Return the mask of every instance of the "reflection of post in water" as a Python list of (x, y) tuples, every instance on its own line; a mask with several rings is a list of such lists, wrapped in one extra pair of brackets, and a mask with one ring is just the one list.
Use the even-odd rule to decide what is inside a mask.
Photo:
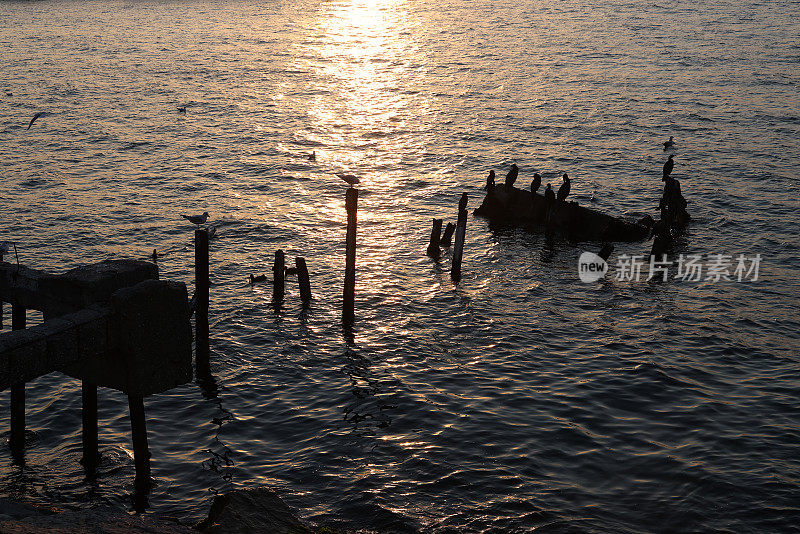
[(352, 390), (351, 402), (343, 407), (344, 419), (355, 431), (372, 426), (380, 428), (385, 428), (389, 426), (392, 418), (385, 412), (395, 407), (383, 400), (384, 382), (374, 376), (371, 368), (372, 364), (370, 360), (362, 356), (358, 351), (348, 348), (343, 355), (345, 359), (344, 369), (350, 379)]

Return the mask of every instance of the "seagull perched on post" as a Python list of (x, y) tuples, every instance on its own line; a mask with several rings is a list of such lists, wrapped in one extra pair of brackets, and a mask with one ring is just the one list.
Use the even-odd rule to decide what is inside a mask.
[(346, 182), (352, 187), (355, 185), (360, 183), (360, 179), (357, 176), (350, 174), (337, 173), (336, 175), (341, 179)]
[(186, 219), (192, 223), (196, 225), (200, 225), (205, 223), (209, 217), (209, 213), (207, 211), (200, 215), (187, 215), (183, 214), (182, 217)]
[(673, 142), (674, 136), (670, 136), (669, 140), (663, 143), (664, 149), (664, 151), (674, 146), (674, 140)]

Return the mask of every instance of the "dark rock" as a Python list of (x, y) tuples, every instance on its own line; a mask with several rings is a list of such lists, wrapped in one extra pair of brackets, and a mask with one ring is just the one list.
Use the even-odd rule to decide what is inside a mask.
[(632, 222), (581, 206), (574, 202), (555, 201), (548, 217), (545, 198), (541, 195), (499, 184), (488, 192), (481, 205), (474, 213), (492, 220), (515, 224), (538, 224), (563, 233), (576, 240), (583, 241), (637, 241), (645, 239), (649, 236), (649, 227), (640, 223)]
[(248, 534), (253, 533), (290, 534), (300, 534), (314, 532), (311, 528), (305, 525), (280, 498), (276, 492), (267, 488), (254, 488), (250, 489), (237, 490), (215, 497), (207, 518), (194, 527), (206, 534)]

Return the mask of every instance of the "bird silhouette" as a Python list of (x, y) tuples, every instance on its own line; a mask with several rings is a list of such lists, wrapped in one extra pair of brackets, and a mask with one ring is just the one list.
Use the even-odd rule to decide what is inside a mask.
[(557, 200), (564, 201), (569, 194), (571, 186), (570, 180), (566, 172), (563, 176), (563, 182), (559, 189), (557, 193)]
[(533, 180), (531, 184), (531, 192), (535, 194), (537, 192), (541, 185), (541, 176), (537, 173), (535, 173), (534, 176)]
[(518, 176), (519, 171), (518, 166), (514, 163), (506, 176), (505, 181), (506, 186), (511, 187), (515, 182)]
[(206, 210), (202, 215), (187, 215), (183, 214), (182, 217), (186, 219), (190, 222), (196, 225), (204, 224), (208, 220), (209, 214)]
[(47, 114), (44, 112), (37, 112), (30, 121), (28, 125), (27, 130), (31, 130), (30, 129), (33, 124), (39, 117), (44, 116)]
[(670, 136), (669, 140), (663, 143), (664, 149), (664, 151), (674, 146), (674, 140), (673, 142), (674, 136)]
[(186, 106), (182, 106), (184, 107), (177, 107), (177, 112), (185, 114), (186, 112)]
[(266, 275), (262, 274), (260, 275), (256, 275), (250, 274), (249, 277), (249, 282), (251, 285), (260, 282), (266, 281)]
[(662, 181), (666, 181), (666, 180), (670, 175), (674, 167), (673, 155), (671, 154), (668, 158), (663, 167), (663, 172)]
[(316, 155), (315, 151), (311, 151), (313, 152), (307, 156), (307, 158), (309, 161), (316, 162)]
[(487, 191), (495, 186), (495, 172), (494, 170), (490, 170), (488, 177), (487, 175), (487, 180), (485, 188)]
[(341, 179), (347, 183), (352, 187), (355, 185), (360, 183), (360, 179), (357, 176), (350, 174), (337, 173), (336, 175)]

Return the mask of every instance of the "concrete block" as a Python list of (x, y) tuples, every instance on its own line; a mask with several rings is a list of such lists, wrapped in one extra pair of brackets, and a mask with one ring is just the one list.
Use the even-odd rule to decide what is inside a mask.
[(144, 396), (162, 392), (190, 381), (192, 377), (191, 356), (191, 328), (189, 318), (188, 295), (185, 283), (152, 280), (139, 283), (132, 287), (121, 289), (113, 294), (110, 301), (111, 317), (110, 322), (113, 345), (109, 352), (111, 359), (119, 358), (123, 363), (126, 382), (122, 390), (128, 394)]
[(47, 357), (47, 340), (41, 328), (35, 327), (28, 329), (15, 331), (10, 335), (16, 338), (15, 346), (4, 353), (8, 355), (8, 363), (9, 369), (8, 376), (9, 384), (29, 381), (45, 374), (56, 370)]
[(158, 267), (151, 262), (126, 259), (108, 260), (94, 264), (77, 267), (68, 271), (61, 275), (50, 275), (39, 279), (39, 289), (50, 297), (61, 308), (69, 306), (75, 311), (95, 303), (104, 303), (108, 301), (113, 293), (122, 288), (134, 285), (145, 280), (158, 279)]

